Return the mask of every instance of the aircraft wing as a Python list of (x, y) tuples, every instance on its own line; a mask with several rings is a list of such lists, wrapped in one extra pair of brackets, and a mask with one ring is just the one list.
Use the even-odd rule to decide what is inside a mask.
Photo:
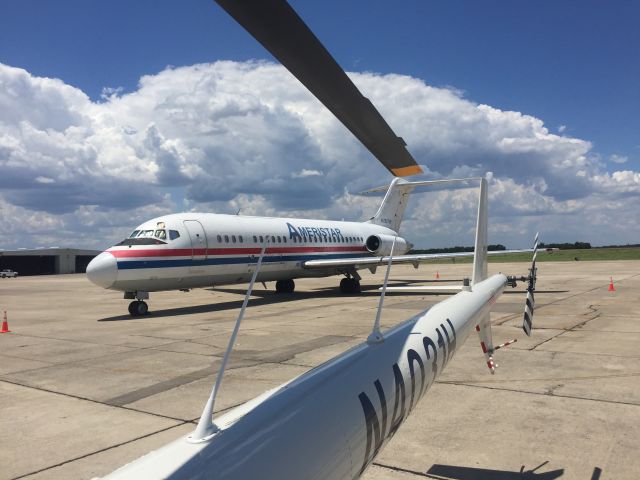
[[(303, 263), (304, 268), (314, 269), (347, 267), (364, 268), (387, 264), (389, 260), (389, 256), (371, 256), (367, 257), (359, 257), (342, 259), (310, 260)], [(419, 263), (435, 259), (469, 257), (473, 257), (474, 252), (457, 252), (455, 253), (417, 254), (409, 255), (398, 255), (392, 257), (392, 264), (413, 264), (416, 268)], [(496, 255), (518, 253), (531, 253), (534, 249), (524, 249), (520, 250), (504, 250), (488, 251), (487, 255)]]

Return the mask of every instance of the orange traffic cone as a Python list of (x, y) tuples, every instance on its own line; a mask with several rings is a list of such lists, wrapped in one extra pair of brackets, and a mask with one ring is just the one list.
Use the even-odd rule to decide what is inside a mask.
[(610, 277), (610, 283), (608, 289), (608, 291), (614, 291), (616, 290), (613, 283), (612, 277)]
[(9, 329), (8, 324), (7, 315), (6, 311), (4, 311), (4, 315), (1, 330), (0, 328), (0, 333), (7, 333), (11, 332)]
[(436, 279), (440, 279), (440, 276), (438, 270), (436, 273)]

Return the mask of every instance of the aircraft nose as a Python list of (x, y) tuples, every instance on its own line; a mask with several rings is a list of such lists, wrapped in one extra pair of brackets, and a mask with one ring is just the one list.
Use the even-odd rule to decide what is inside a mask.
[(106, 252), (102, 252), (92, 260), (87, 266), (86, 273), (89, 280), (95, 284), (104, 288), (108, 288), (115, 283), (117, 276), (117, 262), (115, 257), (110, 253)]

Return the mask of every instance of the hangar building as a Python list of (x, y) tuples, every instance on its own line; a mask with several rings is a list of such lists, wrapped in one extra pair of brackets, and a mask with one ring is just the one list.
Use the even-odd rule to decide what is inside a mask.
[(0, 270), (6, 269), (10, 269), (18, 272), (19, 276), (30, 275), (64, 274), (77, 273), (84, 273), (88, 264), (101, 251), (93, 250), (52, 247), (50, 248), (22, 249), (12, 250), (0, 250)]

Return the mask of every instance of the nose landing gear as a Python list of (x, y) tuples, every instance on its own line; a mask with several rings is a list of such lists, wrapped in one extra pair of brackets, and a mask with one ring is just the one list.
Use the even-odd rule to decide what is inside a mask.
[(146, 315), (148, 312), (148, 304), (144, 300), (149, 298), (149, 292), (135, 291), (137, 292), (124, 292), (124, 299), (136, 299), (129, 304), (128, 309), (130, 315), (134, 317)]
[(147, 303), (141, 300), (132, 301), (129, 305), (128, 310), (131, 316), (140, 316), (148, 314), (148, 307)]

